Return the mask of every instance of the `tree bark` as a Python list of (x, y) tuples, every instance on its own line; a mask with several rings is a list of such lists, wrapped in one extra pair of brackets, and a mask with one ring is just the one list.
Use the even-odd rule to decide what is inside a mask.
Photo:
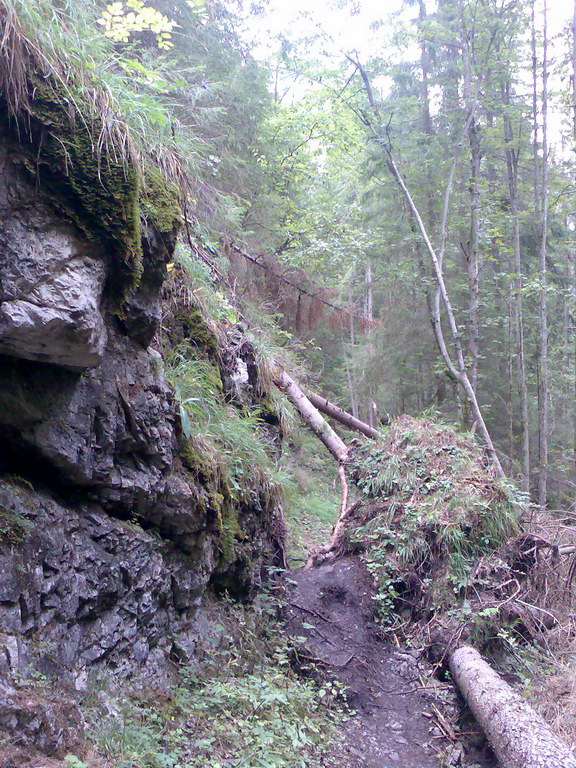
[[(351, 411), (354, 418), (358, 418), (359, 413), (356, 386), (353, 377), (353, 359), (348, 359), (344, 339), (342, 339), (343, 355), (348, 387), (348, 393)], [(353, 354), (353, 349), (350, 357), (352, 358)]]
[(325, 445), (335, 459), (341, 464), (348, 459), (348, 449), (346, 445), (320, 414), (317, 409), (310, 401), (296, 382), (285, 372), (277, 369), (273, 379), (275, 385), (288, 396), (309, 427)]
[(517, 383), (520, 402), (521, 418), (521, 462), (522, 470), (521, 487), (524, 492), (529, 492), (530, 486), (530, 446), (528, 392), (526, 377), (523, 300), (523, 274), (521, 258), (520, 224), (518, 206), (518, 178), (519, 150), (515, 146), (513, 124), (509, 114), (510, 102), (510, 81), (502, 86), (502, 99), (507, 108), (504, 118), (504, 127), (505, 149), (510, 199), (510, 212), (512, 220), (512, 228), (513, 272), (514, 321), (517, 347), (516, 364)]
[(454, 679), (476, 719), (483, 729), (498, 759), (501, 768), (576, 768), (576, 758), (567, 746), (552, 731), (540, 715), (522, 698), (486, 663), (475, 649), (469, 646), (464, 646), (451, 653), (449, 659), (450, 668)]
[(462, 48), (463, 64), (463, 83), (466, 108), (469, 116), (467, 132), (470, 151), (470, 176), (469, 183), (470, 215), (469, 238), (464, 250), (467, 264), (468, 280), (468, 355), (470, 359), (468, 373), (472, 387), (476, 392), (477, 386), (480, 330), (479, 325), (479, 273), (480, 191), (479, 183), (481, 159), (480, 131), (475, 116), (475, 98), (472, 88), (472, 81), (470, 41), (470, 35), (475, 33), (467, 30), (463, 18), (460, 19), (465, 41)]
[(541, 507), (545, 507), (547, 503), (548, 459), (548, 320), (547, 297), (547, 267), (546, 263), (548, 220), (548, 157), (547, 134), (548, 81), (547, 32), (547, 2), (544, 0), (543, 54), (542, 67), (542, 164), (541, 187), (541, 235), (539, 260), (540, 276), (539, 307), (540, 318), (539, 331), (540, 348), (539, 353), (539, 366), (540, 370), (538, 399), (539, 411), (539, 476), (538, 501)]
[(345, 411), (325, 398), (303, 387), (303, 391), (308, 398), (311, 404), (316, 407), (319, 411), (332, 418), (350, 429), (357, 431), (372, 439), (378, 438), (379, 434), (377, 430), (364, 422)]
[(576, 145), (576, 0), (574, 0), (572, 27), (572, 74), (571, 78), (572, 90), (573, 126), (573, 138)]
[[(576, 150), (576, 0), (574, 0), (572, 31), (572, 78), (573, 122), (573, 135), (574, 147)], [(573, 401), (573, 414), (572, 419), (573, 435), (572, 458), (574, 466), (576, 467), (576, 335), (575, 342), (573, 389), (574, 396)], [(574, 267), (574, 262), (572, 262), (572, 285), (576, 285), (576, 270)], [(576, 316), (576, 312), (573, 316), (573, 323)]]

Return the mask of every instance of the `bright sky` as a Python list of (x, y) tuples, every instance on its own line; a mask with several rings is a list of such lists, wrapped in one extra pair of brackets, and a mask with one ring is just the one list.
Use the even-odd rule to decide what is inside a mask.
[[(285, 37), (289, 41), (296, 41), (305, 36), (323, 33), (334, 42), (318, 42), (318, 54), (329, 53), (341, 59), (343, 52), (358, 51), (361, 60), (366, 60), (382, 47), (391, 27), (385, 22), (391, 14), (401, 14), (404, 19), (417, 19), (418, 6), (407, 7), (403, 0), (269, 0), (266, 15), (250, 24), (250, 32), (257, 44), (253, 52), (257, 58), (263, 59), (279, 49), (279, 36)], [(550, 88), (551, 93), (565, 86), (556, 72), (559, 62), (565, 58), (567, 50), (567, 39), (564, 33), (572, 19), (574, 0), (547, 0), (551, 66)], [(560, 140), (562, 118), (552, 97), (550, 108), (550, 130), (552, 142), (557, 144)], [(542, 11), (544, 0), (537, 0), (537, 26), (542, 27)], [(411, 58), (418, 58), (418, 51), (415, 47), (409, 54)], [(427, 4), (431, 11), (435, 5), (431, 0)], [(527, 81), (527, 91), (532, 87)]]
[[(263, 57), (277, 46), (276, 39), (281, 33), (288, 39), (296, 39), (307, 33), (323, 30), (332, 38), (340, 49), (355, 50), (369, 54), (382, 36), (382, 29), (371, 29), (374, 23), (383, 22), (391, 14), (402, 11), (405, 18), (417, 18), (418, 12), (417, 5), (408, 9), (402, 0), (269, 0), (268, 10), (264, 17), (254, 24), (254, 33), (261, 42), (257, 54)], [(550, 34), (552, 38), (560, 34), (572, 18), (574, 0), (548, 0), (548, 13)], [(540, 23), (543, 0), (537, 0)], [(431, 11), (433, 4), (429, 0), (427, 4)]]
[(402, 5), (402, 0), (323, 0), (270, 0), (267, 14), (254, 25), (254, 31), (261, 42), (256, 54), (263, 57), (277, 48), (277, 37), (282, 34), (289, 40), (295, 40), (307, 34), (313, 34), (322, 31), (334, 40), (335, 48), (348, 51), (356, 49), (361, 53), (370, 49), (370, 42), (377, 39), (378, 32), (371, 30), (371, 25), (386, 19), (390, 13), (398, 11)]

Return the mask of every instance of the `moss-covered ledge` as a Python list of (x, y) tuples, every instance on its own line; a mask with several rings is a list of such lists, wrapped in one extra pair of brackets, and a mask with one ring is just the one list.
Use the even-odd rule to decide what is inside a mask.
[(142, 244), (142, 222), (172, 248), (181, 224), (181, 196), (176, 185), (166, 180), (161, 171), (151, 160), (141, 158), (132, 147), (129, 134), (113, 123), (113, 114), (104, 94), (102, 108), (99, 112), (94, 104), (86, 102), (86, 89), (69, 76), (66, 80), (53, 73), (30, 71), (27, 77), (26, 87), (27, 97), (15, 112), (6, 94), (0, 94), (0, 126), (19, 145), (26, 170), (33, 178), (38, 189), (48, 192), (52, 202), (66, 218), (74, 222), (89, 239), (98, 241), (109, 254), (108, 290), (117, 309), (121, 311), (122, 301), (138, 287), (145, 268)]

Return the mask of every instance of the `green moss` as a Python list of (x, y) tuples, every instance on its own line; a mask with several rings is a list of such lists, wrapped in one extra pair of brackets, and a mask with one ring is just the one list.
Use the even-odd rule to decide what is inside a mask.
[[(85, 96), (71, 79), (64, 85), (54, 77), (31, 75), (28, 84), (30, 99), (25, 111), (18, 115), (15, 124), (5, 123), (16, 135), (23, 148), (29, 150), (25, 166), (35, 178), (39, 188), (49, 191), (71, 220), (91, 239), (96, 239), (109, 248), (113, 272), (109, 283), (121, 297), (138, 284), (142, 271), (142, 254), (140, 220), (141, 213), (159, 233), (175, 236), (181, 224), (180, 197), (176, 186), (165, 181), (161, 171), (149, 162), (142, 180), (142, 173), (130, 152), (120, 145), (120, 137), (112, 134), (94, 109), (84, 108)], [(2, 112), (7, 115), (6, 104), (1, 104)]]
[(242, 533), (240, 528), (237, 508), (232, 499), (224, 497), (219, 520), (220, 540), (219, 538), (220, 558), (221, 564), (230, 560), (234, 554), (236, 540)]
[(201, 484), (206, 495), (203, 505), (215, 516), (219, 536), (220, 564), (230, 561), (234, 554), (236, 539), (242, 535), (238, 517), (238, 501), (233, 498), (228, 483), (219, 474), (207, 457), (202, 456), (190, 440), (186, 440), (182, 445), (180, 453), (185, 466)]
[(119, 303), (138, 284), (143, 271), (141, 233), (141, 217), (160, 234), (174, 241), (182, 224), (180, 193), (176, 185), (167, 181), (158, 167), (149, 162), (143, 172), (131, 153), (122, 144), (121, 137), (110, 132), (94, 109), (85, 108), (85, 96), (72, 80), (63, 84), (54, 77), (31, 75), (28, 84), (30, 99), (25, 111), (17, 116), (15, 124), (7, 120), (8, 109), (4, 103), (0, 103), (4, 127), (14, 133), (23, 150), (29, 150), (23, 164), (34, 178), (38, 187), (51, 193), (55, 202), (86, 236), (101, 243), (110, 253), (111, 271), (109, 284)]
[(18, 544), (28, 536), (31, 530), (31, 523), (19, 513), (0, 504), (0, 543), (7, 544), (11, 546)]
[(174, 235), (180, 228), (183, 222), (181, 210), (181, 196), (175, 184), (168, 182), (159, 170), (152, 165), (148, 165), (145, 170), (143, 186), (140, 195), (140, 207), (143, 218), (158, 232), (162, 234)]
[[(210, 357), (216, 357), (218, 350), (218, 344), (216, 336), (208, 326), (199, 309), (195, 306), (180, 306), (174, 309), (168, 321), (168, 338), (173, 347), (184, 341), (190, 341), (196, 348), (200, 348)], [(220, 380), (219, 388), (223, 387)], [(218, 379), (221, 379), (218, 372)]]
[(189, 338), (197, 344), (205, 347), (207, 351), (216, 354), (218, 350), (218, 346), (216, 336), (207, 325), (200, 311), (197, 307), (189, 307), (187, 315), (187, 320), (189, 328)]
[(140, 174), (132, 158), (114, 143), (101, 120), (93, 114), (83, 113), (78, 108), (83, 95), (73, 93), (74, 85), (70, 83), (65, 88), (52, 77), (33, 76), (29, 85), (31, 97), (27, 115), (20, 118), (20, 136), (26, 135), (32, 151), (26, 165), (35, 177), (39, 186), (52, 192), (67, 214), (88, 237), (99, 240), (110, 248), (114, 270), (111, 283), (121, 295), (138, 283), (142, 270), (139, 197), (140, 193)]
[(189, 439), (183, 441), (180, 450), (180, 455), (186, 469), (204, 486), (216, 489), (219, 484), (216, 471), (209, 459), (201, 454), (194, 445), (192, 441)]

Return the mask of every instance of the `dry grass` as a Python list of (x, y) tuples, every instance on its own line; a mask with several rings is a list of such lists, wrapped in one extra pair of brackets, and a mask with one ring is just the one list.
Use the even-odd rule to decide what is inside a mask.
[(527, 690), (530, 700), (556, 732), (572, 746), (576, 748), (576, 614), (574, 610), (574, 580), (576, 568), (576, 534), (573, 515), (566, 513), (552, 514), (547, 512), (537, 511), (532, 514), (525, 525), (534, 537), (539, 537), (551, 546), (539, 549), (537, 561), (531, 570), (527, 584), (527, 591), (523, 597), (525, 605), (536, 618), (541, 617), (547, 621), (534, 629), (535, 636), (541, 655), (531, 666), (531, 679)]
[[(152, 125), (147, 124), (146, 105), (128, 122), (125, 104), (120, 103), (105, 76), (112, 74), (112, 60), (106, 60), (106, 51), (95, 45), (92, 55), (89, 48), (95, 37), (84, 18), (84, 26), (76, 23), (49, 2), (42, 0), (0, 0), (0, 90), (9, 110), (25, 126), (25, 116), (33, 114), (34, 80), (40, 76), (43, 86), (50, 89), (52, 97), (68, 110), (71, 122), (80, 121), (91, 138), (96, 162), (105, 157), (114, 162), (129, 164), (142, 173), (142, 168), (151, 161), (158, 167), (167, 180), (184, 190), (190, 186), (185, 164), (175, 147), (156, 139)], [(131, 91), (127, 82), (123, 92), (128, 99)]]
[(532, 703), (550, 725), (552, 729), (566, 741), (572, 748), (576, 747), (576, 665), (563, 662), (561, 657), (556, 657), (554, 664), (555, 670), (547, 674), (543, 674), (537, 677), (529, 692), (529, 697)]
[(35, 30), (21, 21), (19, 3), (11, 0), (0, 0), (0, 19), (2, 26), (2, 36), (0, 40), (0, 90), (12, 114), (17, 117), (31, 111), (34, 94), (33, 80), (35, 76), (40, 76), (52, 90), (54, 97), (67, 105), (72, 119), (79, 118), (90, 131), (95, 123), (100, 127), (98, 133), (93, 135), (94, 151), (100, 154), (104, 147), (113, 153), (116, 159), (136, 160), (137, 152), (128, 130), (110, 96), (101, 86), (95, 84), (93, 75), (78, 61), (74, 61), (56, 44), (48, 44), (44, 34), (42, 41), (38, 38), (39, 30)]

